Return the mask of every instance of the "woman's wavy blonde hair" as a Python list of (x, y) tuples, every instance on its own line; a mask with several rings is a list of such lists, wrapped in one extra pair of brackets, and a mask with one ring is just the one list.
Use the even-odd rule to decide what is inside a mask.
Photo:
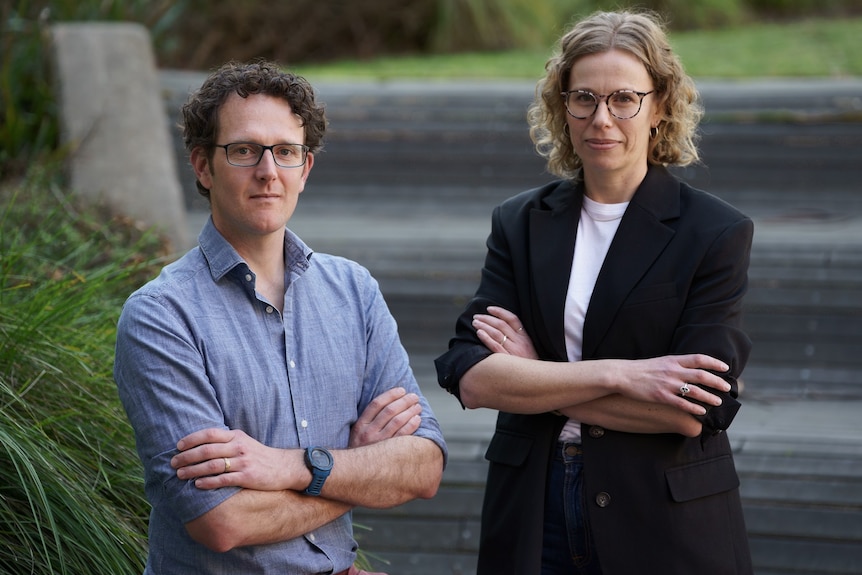
[(698, 124), (704, 112), (693, 80), (686, 74), (678, 57), (671, 49), (665, 30), (665, 25), (658, 15), (650, 11), (620, 11), (616, 12), (597, 12), (579, 22), (560, 39), (556, 53), (545, 64), (546, 75), (537, 83), (535, 100), (528, 109), (528, 118), (531, 137), (539, 154), (547, 159), (547, 171), (563, 178), (575, 178), (583, 162), (575, 151), (567, 130), (566, 111), (561, 91), (567, 90), (572, 66), (579, 58), (616, 49), (623, 50), (635, 56), (642, 62), (653, 81), (657, 98), (663, 108), (663, 116), (652, 138), (648, 154), (648, 163), (653, 164), (685, 166), (700, 160), (696, 144)]

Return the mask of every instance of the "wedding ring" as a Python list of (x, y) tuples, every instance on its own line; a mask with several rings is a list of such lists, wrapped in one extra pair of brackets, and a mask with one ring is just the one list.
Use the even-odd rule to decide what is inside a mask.
[(508, 336), (506, 335), (505, 334), (500, 344), (503, 345), (504, 345), (507, 340), (508, 340)]
[(227, 458), (223, 458), (224, 462), (224, 471), (225, 473), (230, 471), (231, 467), (231, 464), (229, 459)]
[(519, 333), (523, 331), (523, 326), (519, 327), (518, 331)]
[(680, 396), (685, 397), (690, 391), (688, 384), (684, 384), (684, 385), (680, 387)]

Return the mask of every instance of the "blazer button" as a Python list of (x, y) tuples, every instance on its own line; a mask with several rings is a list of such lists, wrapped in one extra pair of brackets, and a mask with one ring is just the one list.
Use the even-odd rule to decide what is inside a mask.
[(601, 438), (605, 434), (605, 430), (599, 426), (591, 426), (589, 431), (589, 435), (593, 438)]
[(611, 498), (609, 494), (605, 492), (600, 492), (595, 499), (596, 503), (600, 508), (604, 508), (610, 506)]

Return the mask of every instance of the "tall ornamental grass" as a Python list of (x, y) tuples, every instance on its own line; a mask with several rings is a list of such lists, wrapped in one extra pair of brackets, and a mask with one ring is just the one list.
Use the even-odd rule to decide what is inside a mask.
[(146, 521), (148, 505), (143, 497), (140, 463), (134, 450), (133, 436), (118, 399), (111, 373), (116, 322), (124, 297), (156, 270), (149, 263), (166, 249), (159, 239), (139, 231), (131, 222), (107, 216), (105, 211), (79, 207), (44, 174), (33, 173), (24, 181), (0, 190), (0, 574), (141, 574), (146, 554)]

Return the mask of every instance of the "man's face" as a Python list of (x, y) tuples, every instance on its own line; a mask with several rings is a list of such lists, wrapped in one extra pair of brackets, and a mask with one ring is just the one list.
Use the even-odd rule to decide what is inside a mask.
[[(213, 223), (222, 235), (235, 246), (272, 234), (282, 234), (284, 227), (294, 211), (313, 163), (313, 154), (308, 154), (305, 166), (285, 168), (276, 165), (271, 151), (266, 150), (257, 166), (241, 167), (228, 163), (224, 148), (216, 148), (211, 163), (204, 150), (199, 148), (192, 152), (191, 161), (200, 182), (209, 189)], [(261, 144), (267, 146), (286, 143), (304, 144), (304, 132), (300, 118), (294, 114), (289, 104), (281, 99), (264, 95), (250, 95), (247, 99), (231, 93), (219, 112), (219, 128), (216, 144), (221, 145), (240, 142)]]

